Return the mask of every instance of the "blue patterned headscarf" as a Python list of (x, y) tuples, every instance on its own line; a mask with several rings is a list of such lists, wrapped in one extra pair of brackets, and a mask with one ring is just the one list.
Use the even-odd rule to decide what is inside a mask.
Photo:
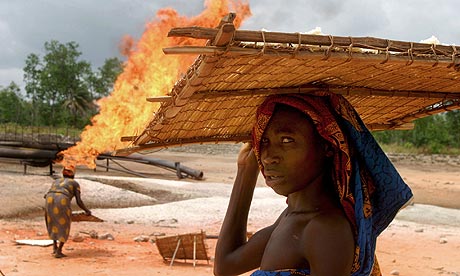
[(377, 237), (391, 222), (399, 211), (412, 197), (412, 193), (384, 152), (380, 147), (355, 110), (343, 96), (327, 92), (319, 92), (312, 94), (289, 94), (269, 96), (258, 109), (256, 117), (256, 122), (253, 128), (253, 145), (262, 173), (264, 173), (260, 157), (260, 140), (278, 103), (288, 105), (299, 110), (311, 118), (318, 132), (334, 149), (334, 164), (335, 168), (333, 178), (343, 209), (354, 230), (356, 246), (352, 275), (381, 275), (375, 256), (376, 241)]

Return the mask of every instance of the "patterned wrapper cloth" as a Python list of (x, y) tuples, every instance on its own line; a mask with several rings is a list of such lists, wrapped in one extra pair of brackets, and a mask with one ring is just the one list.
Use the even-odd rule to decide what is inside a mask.
[(68, 178), (61, 178), (54, 181), (45, 198), (46, 202), (45, 207), (45, 213), (47, 230), (50, 238), (57, 241), (66, 242), (69, 236), (71, 221), (71, 201), (77, 191), (80, 192), (80, 186), (75, 180)]

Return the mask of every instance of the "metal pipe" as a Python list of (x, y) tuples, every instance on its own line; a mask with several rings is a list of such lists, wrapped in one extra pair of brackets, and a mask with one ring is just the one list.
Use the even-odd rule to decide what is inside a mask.
[[(114, 156), (107, 154), (102, 154), (98, 156), (98, 159), (109, 159), (129, 161), (152, 165), (175, 171), (179, 179), (182, 178), (184, 174), (199, 180), (203, 179), (203, 172), (182, 165), (178, 162), (169, 161), (145, 156), (137, 153), (134, 153), (127, 156)], [(58, 150), (17, 147), (0, 146), (0, 157), (19, 159), (27, 160), (30, 162), (34, 160), (39, 160), (43, 163), (43, 160), (50, 160), (50, 162), (57, 159)]]
[(138, 173), (134, 171), (126, 169), (120, 169), (112, 167), (101, 165), (97, 165), (100, 166), (107, 169), (107, 170), (109, 169), (130, 174), (132, 174), (140, 177), (147, 178), (149, 177), (143, 174), (139, 173)]
[(188, 167), (184, 166), (178, 162), (176, 162), (149, 157), (146, 157), (142, 155), (137, 153), (132, 154), (128, 156), (130, 158), (146, 160), (149, 164), (166, 167), (169, 168), (176, 170), (177, 173), (184, 173), (195, 178), (196, 179), (202, 179), (203, 177), (203, 172), (201, 171), (192, 169)]
[(198, 170), (192, 169), (188, 167), (184, 166), (178, 162), (176, 162), (149, 157), (137, 153), (133, 153), (127, 156), (114, 156), (107, 154), (102, 154), (97, 157), (100, 159), (106, 159), (106, 158), (110, 159), (119, 160), (132, 161), (147, 164), (153, 165), (174, 170), (178, 173), (178, 177), (181, 178), (179, 174), (185, 173), (187, 175), (199, 180), (203, 178), (203, 172)]
[(32, 148), (10, 147), (6, 147), (0, 146), (0, 155), (1, 157), (21, 159), (48, 159), (52, 160), (56, 159), (56, 154), (59, 152), (56, 150), (34, 149)]

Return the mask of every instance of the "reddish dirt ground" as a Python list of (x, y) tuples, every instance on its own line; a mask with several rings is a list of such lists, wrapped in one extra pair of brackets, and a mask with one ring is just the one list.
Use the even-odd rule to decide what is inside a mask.
[[(16, 217), (0, 219), (0, 270), (5, 276), (34, 275), (195, 275), (212, 275), (214, 250), (216, 239), (210, 237), (206, 241), (211, 261), (198, 261), (194, 268), (192, 261), (184, 262), (180, 259), (171, 267), (169, 261), (164, 261), (160, 255), (155, 244), (151, 242), (135, 242), (133, 238), (140, 235), (150, 235), (159, 234), (172, 235), (203, 230), (210, 235), (218, 235), (220, 224), (202, 229), (196, 226), (164, 227), (149, 223), (85, 222), (73, 222), (70, 235), (84, 231), (93, 230), (99, 233), (109, 232), (114, 236), (114, 240), (97, 240), (83, 234), (84, 240), (79, 242), (69, 240), (63, 251), (68, 257), (60, 259), (54, 258), (51, 253), (52, 248), (14, 244), (14, 240), (23, 239), (47, 239), (46, 230), (42, 217), (34, 215), (23, 216), (18, 213)], [(377, 256), (384, 275), (460, 275), (460, 226), (403, 221), (398, 220), (393, 224), (378, 238)], [(460, 209), (460, 171), (458, 166), (450, 166), (443, 164), (418, 164), (401, 162), (395, 164), (402, 176), (414, 191), (416, 204), (426, 204), (447, 207), (451, 209)], [(190, 153), (168, 153), (161, 156), (166, 159), (180, 159), (185, 165), (204, 171), (206, 178), (200, 182), (224, 183), (228, 184), (233, 181), (235, 154), (208, 156)], [(28, 189), (25, 185), (23, 189), (2, 190), (2, 198), (8, 194), (8, 206), (0, 206), (0, 211), (19, 208), (29, 201), (13, 191)], [(1, 163), (0, 175), (22, 175), (22, 170), (20, 166), (10, 164), (8, 168)], [(174, 174), (159, 171), (154, 177), (169, 179), (174, 179)], [(34, 169), (46, 174), (47, 168)], [(264, 225), (251, 225), (255, 229)], [(5, 184), (2, 189), (9, 186)]]

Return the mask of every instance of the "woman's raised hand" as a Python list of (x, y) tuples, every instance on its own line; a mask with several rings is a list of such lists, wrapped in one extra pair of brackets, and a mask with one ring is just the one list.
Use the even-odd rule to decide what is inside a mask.
[(237, 163), (239, 168), (244, 167), (250, 169), (257, 170), (259, 169), (257, 160), (254, 151), (252, 147), (252, 143), (248, 142), (243, 144), (239, 152), (238, 159)]

